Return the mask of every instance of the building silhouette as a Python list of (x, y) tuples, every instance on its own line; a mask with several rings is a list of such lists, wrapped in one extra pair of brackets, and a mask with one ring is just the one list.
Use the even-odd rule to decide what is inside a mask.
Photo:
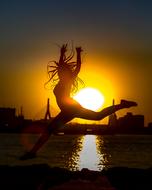
[(0, 108), (0, 126), (6, 126), (7, 127), (14, 124), (16, 121), (16, 114), (15, 116), (16, 112), (16, 109), (14, 108)]
[[(109, 127), (108, 131), (116, 133), (140, 133), (145, 132), (144, 119), (144, 115), (132, 115), (134, 114), (130, 112), (126, 112), (128, 113), (122, 117), (117, 118), (117, 117), (116, 113), (114, 113), (109, 116), (108, 127)], [(113, 102), (112, 105), (115, 105), (115, 101), (113, 98)], [(149, 131), (151, 127), (149, 125)]]
[(134, 132), (138, 133), (139, 131), (139, 133), (143, 131), (144, 127), (144, 115), (134, 115), (130, 112), (126, 112), (128, 113), (123, 117), (120, 117), (117, 122), (118, 128), (119, 131), (123, 132), (136, 133)]

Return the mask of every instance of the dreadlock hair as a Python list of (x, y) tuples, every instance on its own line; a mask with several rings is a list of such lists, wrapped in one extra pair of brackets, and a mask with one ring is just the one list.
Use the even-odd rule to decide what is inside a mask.
[[(59, 79), (58, 73), (59, 67), (61, 67), (59, 63), (60, 62), (58, 62), (54, 60), (53, 61), (49, 61), (47, 65), (47, 71), (49, 79), (45, 84), (46, 87), (46, 85), (51, 83), (51, 87), (53, 87), (58, 83)], [(68, 57), (64, 56), (63, 59), (63, 64), (67, 65), (70, 70), (73, 71), (74, 71), (77, 65), (76, 61), (71, 61), (74, 56), (74, 52), (73, 47), (72, 45), (72, 49)], [(79, 85), (80, 83), (81, 87), (84, 87), (85, 85), (82, 79), (77, 76), (74, 81), (72, 85), (71, 93), (74, 94), (77, 92)]]

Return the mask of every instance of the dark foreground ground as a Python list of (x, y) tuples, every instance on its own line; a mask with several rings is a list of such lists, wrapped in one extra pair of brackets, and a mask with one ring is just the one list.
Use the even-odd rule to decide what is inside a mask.
[(0, 190), (5, 190), (9, 189), (16, 190), (50, 190), (48, 189), (55, 190), (113, 190), (139, 190), (137, 189), (147, 190), (152, 189), (152, 168), (146, 169), (138, 169), (122, 167), (112, 168), (105, 170), (101, 172), (95, 171), (91, 171), (87, 169), (83, 169), (80, 171), (70, 171), (65, 169), (59, 168), (50, 168), (48, 165), (42, 164), (41, 165), (19, 166), (0, 166)]

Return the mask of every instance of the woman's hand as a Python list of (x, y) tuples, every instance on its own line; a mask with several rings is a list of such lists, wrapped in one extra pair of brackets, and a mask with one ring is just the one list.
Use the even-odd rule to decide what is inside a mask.
[(63, 44), (61, 48), (61, 54), (64, 54), (67, 50), (67, 44)]
[(79, 53), (83, 51), (81, 47), (76, 47), (77, 54), (78, 53)]

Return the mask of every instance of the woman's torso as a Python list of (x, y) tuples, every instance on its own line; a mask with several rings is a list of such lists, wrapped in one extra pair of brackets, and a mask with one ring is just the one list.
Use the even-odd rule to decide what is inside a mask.
[(57, 103), (60, 109), (67, 109), (68, 106), (75, 107), (75, 106), (79, 106), (81, 105), (70, 96), (72, 88), (73, 84), (74, 86), (74, 82), (76, 78), (76, 77), (72, 71), (69, 67), (61, 65), (63, 66), (61, 67), (60, 67), (58, 71), (59, 81), (57, 85), (55, 86), (54, 91), (53, 91), (56, 98)]
[(70, 96), (71, 88), (71, 84), (67, 83), (68, 84), (62, 84), (64, 83), (60, 82), (55, 86), (53, 93), (54, 91), (55, 98), (56, 96), (56, 101), (58, 105), (61, 110), (65, 110), (69, 108), (70, 106), (71, 108), (74, 107), (72, 108), (79, 106), (80, 106), (80, 104)]

